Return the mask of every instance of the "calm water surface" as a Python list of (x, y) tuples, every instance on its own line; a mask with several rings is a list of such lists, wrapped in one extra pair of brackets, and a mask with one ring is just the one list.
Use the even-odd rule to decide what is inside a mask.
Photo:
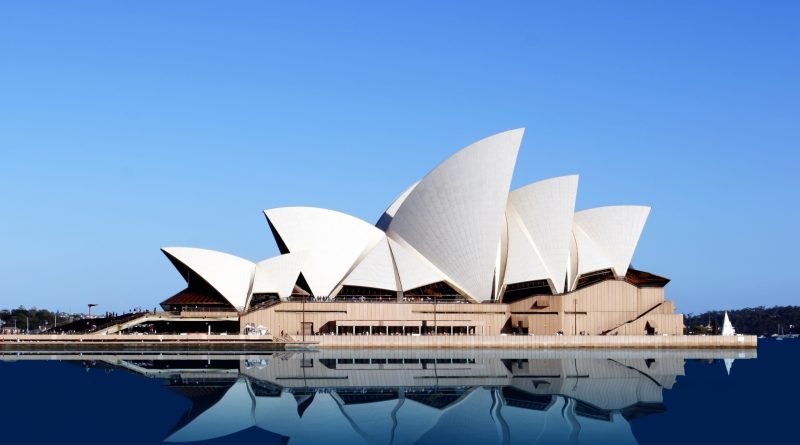
[(349, 350), (253, 355), (192, 355), (166, 354), (0, 355), (1, 420), (3, 443), (152, 443), (363, 444), (457, 443), (504, 444), (556, 443), (585, 444), (768, 443), (774, 439), (796, 444), (796, 401), (800, 393), (796, 367), (800, 361), (800, 340), (761, 340), (757, 351), (705, 351)]

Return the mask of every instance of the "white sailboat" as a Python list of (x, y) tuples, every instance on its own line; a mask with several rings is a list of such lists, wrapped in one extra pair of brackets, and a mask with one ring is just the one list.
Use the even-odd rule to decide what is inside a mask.
[(726, 336), (731, 336), (735, 335), (735, 330), (730, 321), (727, 312), (725, 312), (723, 324), (722, 331), (721, 335)]
[[(735, 330), (730, 321), (727, 312), (725, 312), (723, 324), (722, 331), (721, 335), (726, 336), (731, 336), (736, 335)], [(731, 369), (734, 361), (735, 360), (731, 358), (723, 359), (725, 366), (727, 374), (730, 375)]]

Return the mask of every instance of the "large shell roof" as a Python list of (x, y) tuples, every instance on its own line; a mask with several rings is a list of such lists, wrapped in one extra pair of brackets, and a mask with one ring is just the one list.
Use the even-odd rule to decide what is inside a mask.
[(352, 216), (332, 210), (310, 207), (282, 207), (263, 211), (283, 255), (256, 264), (228, 254), (193, 248), (165, 248), (164, 253), (201, 276), (237, 308), (244, 308), (252, 293), (273, 292), (285, 298), (301, 274), (315, 296), (334, 296), (345, 286), (368, 287), (400, 292), (443, 281), (474, 303), (500, 299), (506, 285), (547, 279), (554, 294), (571, 291), (582, 274), (610, 268), (618, 278), (626, 273), (650, 209), (642, 206), (615, 206), (575, 211), (578, 175), (545, 179), (509, 192), (523, 129), (514, 129), (485, 138), (458, 151), (405, 190), (389, 205), (375, 226)]

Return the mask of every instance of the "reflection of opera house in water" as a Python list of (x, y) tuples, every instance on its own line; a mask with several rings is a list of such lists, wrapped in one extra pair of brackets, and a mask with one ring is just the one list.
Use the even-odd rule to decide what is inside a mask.
[(667, 279), (629, 266), (651, 208), (627, 205), (575, 210), (578, 175), (547, 179), (511, 190), (511, 181), (523, 132), (520, 128), (488, 137), (461, 149), (408, 188), (389, 205), (374, 225), (343, 213), (312, 207), (282, 207), (263, 211), (281, 255), (256, 262), (215, 251), (183, 247), (169, 247), (161, 249), (187, 282), (187, 288), (160, 303), (166, 311), (185, 315), (197, 311), (225, 313), (243, 326), (264, 326), (274, 334), (385, 335), (424, 335), (428, 334), (497, 336), (503, 334), (682, 335), (683, 318), (663, 296)]
[(114, 363), (143, 374), (168, 380), (169, 388), (192, 400), (192, 407), (165, 440), (169, 442), (190, 442), (227, 436), (253, 427), (275, 434), (276, 443), (364, 443), (395, 444), (424, 443), (543, 443), (577, 441), (584, 443), (636, 443), (629, 421), (635, 418), (664, 411), (662, 392), (673, 387), (677, 376), (683, 375), (686, 358), (754, 358), (755, 351), (583, 351), (413, 350), (330, 350), (321, 352), (291, 353), (235, 358), (229, 356), (160, 358), (153, 360), (141, 356), (117, 357)]

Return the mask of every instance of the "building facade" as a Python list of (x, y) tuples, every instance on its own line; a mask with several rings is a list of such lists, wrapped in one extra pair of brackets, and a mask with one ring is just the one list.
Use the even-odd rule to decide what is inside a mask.
[(263, 211), (281, 255), (256, 263), (224, 253), (197, 248), (173, 247), (161, 249), (187, 282), (187, 288), (161, 303), (165, 310), (235, 311), (241, 314), (241, 323), (267, 326), (273, 333), (351, 335), (422, 335), (431, 334), (474, 335), (525, 334), (549, 335), (682, 334), (682, 317), (664, 297), (663, 288), (670, 280), (629, 267), (650, 209), (643, 206), (612, 206), (575, 211), (578, 175), (547, 179), (510, 191), (510, 184), (523, 131), (519, 129), (496, 134), (463, 148), (404, 191), (390, 204), (374, 225), (337, 211), (307, 207), (283, 207)]

